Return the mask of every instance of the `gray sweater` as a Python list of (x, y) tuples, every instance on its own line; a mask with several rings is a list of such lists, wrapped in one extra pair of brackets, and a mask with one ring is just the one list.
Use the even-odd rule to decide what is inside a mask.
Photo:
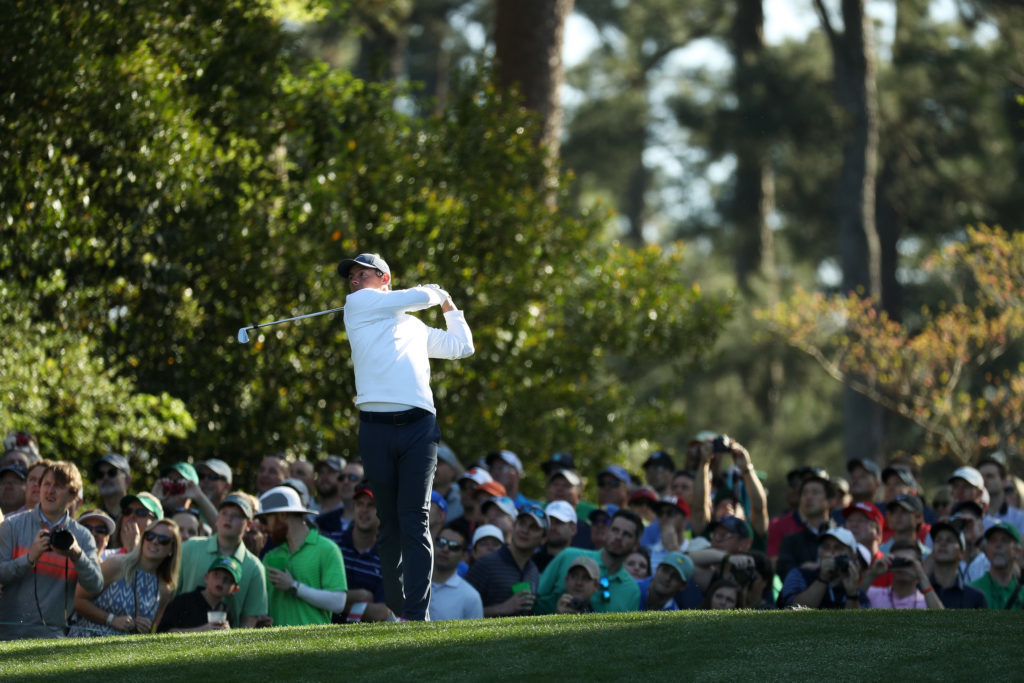
[(38, 504), (34, 509), (6, 518), (0, 526), (0, 585), (4, 586), (0, 600), (0, 640), (61, 637), (65, 635), (66, 620), (72, 614), (76, 585), (80, 584), (89, 593), (99, 593), (105, 586), (96, 552), (96, 546), (91, 533), (68, 516), (66, 528), (73, 534), (82, 550), (81, 556), (76, 563), (54, 551), (46, 551), (33, 567), (29, 565), (28, 553), (42, 524)]

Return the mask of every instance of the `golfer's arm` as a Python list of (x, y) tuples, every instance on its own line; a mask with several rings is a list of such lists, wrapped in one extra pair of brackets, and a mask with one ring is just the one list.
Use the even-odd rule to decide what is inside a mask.
[(429, 357), (453, 360), (468, 357), (474, 353), (475, 349), (471, 330), (465, 320), (463, 311), (454, 310), (445, 314), (447, 330), (428, 328), (427, 348)]

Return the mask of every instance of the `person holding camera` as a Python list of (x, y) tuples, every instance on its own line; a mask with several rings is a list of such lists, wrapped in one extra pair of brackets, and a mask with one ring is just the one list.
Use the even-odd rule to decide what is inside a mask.
[(943, 609), (943, 605), (938, 597), (922, 564), (922, 553), (915, 541), (900, 540), (893, 544), (889, 554), (875, 559), (864, 578), (864, 584), (869, 585), (877, 576), (892, 571), (892, 584), (888, 587), (870, 586), (866, 592), (872, 608), (898, 609)]
[(209, 523), (213, 523), (217, 520), (218, 510), (200, 487), (198, 472), (189, 462), (178, 462), (173, 465), (162, 470), (160, 478), (156, 481), (151, 492), (161, 503), (166, 514), (173, 514), (173, 510), (197, 506), (204, 520)]
[(861, 578), (856, 559), (858, 552), (856, 539), (849, 530), (842, 528), (833, 528), (823, 532), (819, 548), (818, 568), (793, 567), (785, 578), (779, 601), (781, 607), (825, 609), (853, 609), (871, 606), (866, 597), (858, 588)]
[(60, 461), (50, 463), (41, 481), (39, 503), (31, 510), (6, 520), (0, 527), (0, 585), (4, 586), (0, 601), (0, 614), (4, 615), (0, 628), (0, 640), (63, 637), (73, 606), (76, 584), (85, 590), (99, 592), (103, 587), (103, 579), (92, 534), (72, 518), (70, 511), (82, 488), (81, 474), (73, 463)]
[[(769, 521), (767, 509), (767, 495), (756, 473), (749, 452), (742, 444), (726, 435), (719, 435), (712, 439), (702, 441), (699, 447), (700, 458), (694, 483), (694, 487), (691, 526), (695, 535), (702, 534), (709, 525), (724, 513), (747, 519), (753, 533), (753, 547), (764, 548), (768, 533)], [(732, 510), (717, 514), (712, 505), (712, 496), (708, 485), (719, 480), (724, 488), (730, 488), (734, 493), (742, 489), (747, 495), (737, 497)], [(731, 457), (734, 464), (720, 477), (721, 461), (723, 457)], [(742, 497), (749, 501), (749, 515), (747, 506), (742, 504)]]

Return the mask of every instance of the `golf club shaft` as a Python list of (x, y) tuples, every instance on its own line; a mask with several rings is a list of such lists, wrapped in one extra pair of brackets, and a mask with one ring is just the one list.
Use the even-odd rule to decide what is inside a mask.
[(259, 324), (249, 326), (242, 329), (255, 330), (267, 326), (293, 321), (306, 318), (320, 316), (344, 310), (344, 306), (298, 316)]

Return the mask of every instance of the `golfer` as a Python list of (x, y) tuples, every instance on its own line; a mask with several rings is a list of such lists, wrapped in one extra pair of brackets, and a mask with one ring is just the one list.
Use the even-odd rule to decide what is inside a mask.
[[(378, 254), (362, 254), (340, 262), (338, 272), (351, 286), (345, 304), (344, 321), (351, 348), (356, 387), (356, 403), (360, 411), (359, 444), (364, 469), (372, 487), (380, 521), (379, 546), (387, 605), (395, 615), (408, 620), (425, 620), (429, 603), (433, 553), (429, 527), (430, 494), (440, 436), (430, 384), (429, 358), (457, 359), (470, 356), (474, 351), (471, 330), (447, 293), (434, 284), (392, 291), (390, 267)], [(425, 309), (439, 304), (445, 316), (447, 331), (429, 327), (408, 312)]]

